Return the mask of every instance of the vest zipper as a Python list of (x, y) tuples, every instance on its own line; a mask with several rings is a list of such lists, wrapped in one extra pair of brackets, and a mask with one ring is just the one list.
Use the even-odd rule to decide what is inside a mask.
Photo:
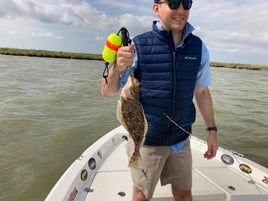
[[(171, 114), (171, 118), (174, 119), (175, 113), (176, 95), (176, 49), (174, 48), (172, 52), (172, 85), (173, 83), (172, 90), (172, 101)], [(168, 134), (166, 140), (166, 144), (170, 144), (169, 143), (171, 132), (171, 127), (172, 123), (170, 122), (168, 125)]]
[(173, 92), (172, 103), (172, 109), (171, 113), (172, 111), (171, 115), (174, 120), (175, 113), (176, 95), (176, 50), (174, 50), (173, 53), (173, 83), (172, 81), (173, 85), (173, 89), (172, 87)]
[[(172, 85), (173, 83), (172, 90), (172, 105), (170, 113), (171, 114), (171, 118), (174, 119), (175, 113), (174, 109), (175, 111), (176, 93), (176, 48), (174, 44), (172, 33), (171, 30), (169, 34), (171, 43), (170, 42), (172, 53)], [(168, 127), (168, 133), (166, 139), (166, 144), (168, 145), (170, 140), (171, 130), (172, 124), (173, 123), (169, 122)]]

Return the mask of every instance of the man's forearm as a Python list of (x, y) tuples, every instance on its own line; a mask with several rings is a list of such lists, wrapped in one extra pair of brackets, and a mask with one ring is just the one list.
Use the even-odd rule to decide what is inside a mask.
[(116, 64), (113, 64), (111, 68), (109, 69), (109, 73), (107, 79), (102, 78), (101, 83), (101, 92), (102, 96), (106, 97), (110, 97), (114, 95), (118, 92), (119, 88), (119, 81), (120, 73), (121, 73), (117, 68)]
[(195, 91), (195, 96), (197, 104), (207, 127), (215, 127), (215, 121), (213, 107), (212, 99), (208, 88), (207, 87), (205, 88), (197, 88)]

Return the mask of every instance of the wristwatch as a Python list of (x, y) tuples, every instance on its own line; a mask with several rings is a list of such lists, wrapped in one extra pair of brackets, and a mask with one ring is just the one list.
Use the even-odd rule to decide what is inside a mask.
[(208, 127), (207, 126), (206, 131), (211, 132), (209, 131), (213, 131), (217, 132), (217, 127)]

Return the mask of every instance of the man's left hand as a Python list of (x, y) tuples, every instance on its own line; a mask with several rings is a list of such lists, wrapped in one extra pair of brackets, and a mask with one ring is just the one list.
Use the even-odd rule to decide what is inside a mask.
[(208, 149), (204, 154), (204, 158), (211, 159), (215, 157), (218, 149), (217, 137), (216, 132), (211, 132), (208, 134), (207, 143)]

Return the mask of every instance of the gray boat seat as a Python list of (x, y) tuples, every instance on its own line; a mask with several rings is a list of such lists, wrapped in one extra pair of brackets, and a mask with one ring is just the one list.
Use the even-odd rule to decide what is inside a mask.
[(231, 196), (231, 201), (268, 201), (268, 195), (233, 195), (235, 196)]

